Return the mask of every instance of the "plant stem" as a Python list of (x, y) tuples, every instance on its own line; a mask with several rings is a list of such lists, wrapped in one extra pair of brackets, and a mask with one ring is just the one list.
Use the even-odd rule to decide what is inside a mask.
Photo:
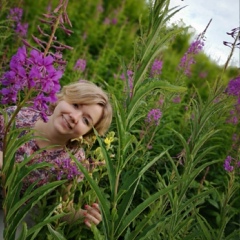
[[(11, 126), (15, 118), (27, 100), (28, 100), (32, 93), (31, 89), (27, 94), (23, 100), (23, 101), (18, 104), (16, 109), (12, 115), (5, 129), (3, 140), (3, 152), (2, 165), (2, 169), (4, 169), (4, 165), (6, 152), (7, 148), (7, 133), (8, 133)], [(6, 199), (7, 193), (5, 185), (6, 181), (6, 176), (5, 174), (6, 170), (2, 173), (1, 178), (2, 176), (2, 184), (1, 182), (2, 187), (3, 199)], [(4, 218), (4, 223), (5, 229), (7, 226), (6, 218), (7, 212), (8, 210), (4, 207), (3, 206)]]
[(57, 29), (61, 18), (62, 16), (63, 10), (64, 12), (63, 8), (65, 4), (62, 4), (62, 7), (60, 8), (60, 12), (57, 17), (52, 29), (52, 33), (51, 34), (48, 42), (46, 47), (44, 51), (44, 56), (46, 56), (49, 51), (50, 48), (53, 41), (53, 39), (55, 35)]
[(228, 213), (228, 209), (227, 205), (230, 205), (229, 201), (230, 203), (231, 196), (233, 196), (234, 188), (234, 181), (235, 177), (234, 176), (234, 172), (233, 172), (229, 174), (230, 176), (230, 180), (228, 182), (227, 188), (227, 192), (223, 200), (223, 203), (221, 209), (221, 213), (220, 217), (221, 221), (220, 224), (221, 222), (220, 228), (217, 239), (223, 239), (224, 231), (226, 226), (229, 219), (227, 215)]

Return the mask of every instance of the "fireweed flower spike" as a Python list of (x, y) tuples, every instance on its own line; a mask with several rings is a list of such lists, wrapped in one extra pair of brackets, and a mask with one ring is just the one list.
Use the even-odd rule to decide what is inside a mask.
[(230, 95), (240, 97), (240, 76), (236, 77), (236, 78), (229, 81), (226, 92)]
[(232, 172), (234, 168), (235, 167), (231, 166), (231, 162), (232, 160), (231, 156), (227, 156), (227, 158), (225, 160), (224, 165), (223, 165), (225, 170), (229, 172)]
[(237, 77), (229, 81), (227, 88), (225, 92), (230, 96), (235, 96), (236, 98), (236, 102), (233, 107), (233, 109), (230, 113), (231, 118), (226, 122), (231, 123), (235, 125), (238, 124), (240, 113), (239, 105), (240, 101), (240, 76)]
[(38, 93), (33, 100), (33, 108), (38, 111), (39, 111), (42, 117), (46, 122), (47, 118), (46, 113), (48, 103), (56, 102), (55, 94), (59, 91), (60, 87), (59, 80), (62, 76), (63, 72), (55, 69), (54, 65), (54, 61), (53, 57), (49, 56), (44, 56), (43, 53), (37, 51), (37, 50), (32, 49), (28, 57), (27, 49), (24, 45), (23, 47), (19, 48), (16, 54), (12, 58), (10, 62), (10, 67), (9, 71), (5, 72), (1, 78), (0, 77), (0, 82), (3, 87), (0, 91), (1, 95), (1, 103), (4, 104), (16, 103), (18, 94), (22, 91), (27, 91)]
[(178, 69), (180, 70), (181, 68), (186, 76), (190, 76), (191, 75), (191, 71), (190, 69), (192, 64), (196, 63), (195, 62), (194, 56), (198, 54), (203, 48), (204, 44), (203, 36), (202, 35), (198, 35), (200, 36), (193, 42), (191, 44), (189, 48), (182, 58), (179, 64)]
[[(31, 102), (35, 110), (39, 111), (44, 121), (46, 121), (47, 117), (46, 113), (48, 104), (56, 101), (55, 93), (59, 91), (60, 87), (59, 81), (63, 74), (66, 63), (62, 58), (62, 51), (65, 49), (72, 49), (72, 47), (60, 43), (55, 36), (55, 33), (58, 28), (62, 29), (68, 36), (72, 31), (66, 28), (64, 24), (66, 23), (71, 26), (71, 23), (67, 15), (66, 8), (69, 0), (60, 0), (59, 4), (53, 13), (43, 14), (46, 19), (40, 19), (41, 22), (48, 24), (48, 28), (50, 27), (50, 33), (43, 31), (39, 25), (38, 30), (40, 34), (44, 39), (48, 39), (48, 41), (44, 41), (34, 36), (33, 35), (33, 40), (37, 43), (41, 50), (31, 46), (26, 40), (23, 40), (24, 46), (18, 49), (17, 53), (11, 58), (9, 70), (0, 77), (1, 88), (0, 93), (1, 93), (0, 100), (3, 104), (17, 103), (17, 98), (20, 92), (24, 92), (24, 101)], [(22, 15), (22, 10), (16, 8), (12, 13), (12, 17), (15, 21), (19, 21)], [(32, 49), (28, 55), (27, 47)], [(55, 49), (54, 53), (49, 50)]]
[[(126, 84), (129, 84), (127, 85), (129, 86), (125, 87), (125, 91), (128, 91), (129, 89), (129, 96), (132, 97), (133, 85), (133, 80), (134, 72), (131, 70), (127, 70), (127, 75), (126, 73), (127, 77), (127, 81)], [(122, 80), (126, 80), (126, 77), (124, 73), (123, 74), (122, 73), (120, 77)]]
[(23, 38), (27, 36), (28, 24), (29, 23), (22, 23), (21, 21), (23, 13), (23, 10), (20, 8), (11, 8), (9, 12), (8, 19), (11, 19), (13, 23), (12, 26), (14, 29), (17, 35)]
[(235, 170), (240, 168), (240, 161), (238, 161), (230, 156), (227, 156), (224, 162), (223, 166), (224, 168), (227, 172), (231, 172)]
[(178, 69), (183, 71), (183, 72), (186, 76), (190, 76), (191, 74), (191, 65), (195, 63), (195, 55), (197, 55), (203, 48), (205, 39), (205, 34), (212, 20), (213, 19), (211, 19), (202, 33), (198, 35), (197, 39), (191, 43), (191, 44), (189, 48), (182, 58), (178, 66)]
[(84, 71), (86, 67), (86, 60), (82, 59), (78, 59), (74, 67), (74, 69), (75, 71), (84, 72)]
[(231, 50), (226, 62), (223, 69), (224, 69), (224, 71), (226, 70), (233, 55), (233, 53), (236, 48), (240, 48), (240, 27), (238, 27), (233, 29), (232, 28), (231, 32), (227, 33), (228, 35), (232, 36), (234, 40), (233, 41), (232, 43), (225, 41), (223, 41), (223, 44), (226, 46), (230, 47)]
[(130, 70), (127, 70), (128, 82), (130, 93), (130, 97), (132, 97), (133, 85), (133, 78), (134, 72)]
[[(231, 32), (227, 32), (228, 36), (229, 35), (234, 39), (238, 41), (240, 41), (240, 33), (239, 35), (240, 31), (240, 27), (238, 27), (233, 29), (232, 28)], [(236, 41), (236, 44), (225, 41), (223, 41), (223, 44), (227, 46), (232, 48), (232, 47), (236, 48), (240, 48), (240, 42), (237, 43)]]
[(22, 37), (26, 37), (27, 35), (28, 27), (28, 23), (18, 23), (15, 31), (16, 31), (17, 34)]
[(172, 100), (173, 103), (180, 103), (181, 102), (181, 98), (178, 94), (177, 96), (175, 96)]
[(162, 115), (162, 111), (161, 113), (160, 109), (151, 109), (148, 114), (146, 120), (146, 122), (155, 124), (157, 126), (159, 125), (160, 119)]
[(153, 77), (161, 74), (162, 67), (163, 63), (162, 61), (156, 59), (153, 63), (151, 69), (150, 76)]
[(13, 22), (18, 23), (21, 21), (23, 13), (23, 10), (20, 8), (13, 8), (9, 10), (9, 14), (7, 18), (11, 19)]
[[(70, 20), (68, 17), (66, 10), (68, 2), (68, 0), (61, 0), (58, 2), (60, 2), (58, 6), (54, 9), (52, 13), (48, 12), (47, 14), (43, 14), (43, 18), (40, 18), (40, 22), (46, 25), (45, 29), (39, 26), (38, 27), (38, 31), (41, 37), (42, 37), (46, 40), (47, 37), (48, 41), (41, 40), (41, 39), (33, 35), (32, 36), (32, 37), (34, 41), (40, 48), (44, 55), (45, 56), (51, 54), (53, 55), (55, 62), (55, 67), (64, 71), (67, 62), (65, 61), (61, 58), (58, 56), (62, 56), (62, 52), (67, 49), (68, 50), (72, 50), (73, 48), (58, 41), (55, 35), (55, 32), (59, 29), (63, 30), (69, 37), (73, 32), (73, 31), (69, 29), (64, 25), (68, 25), (71, 27), (72, 25)], [(32, 46), (25, 40), (24, 42), (23, 40), (24, 45), (33, 49), (35, 48)], [(51, 33), (47, 32), (47, 28), (51, 30)], [(53, 49), (55, 53), (50, 52)], [(55, 57), (54, 54), (58, 54)]]

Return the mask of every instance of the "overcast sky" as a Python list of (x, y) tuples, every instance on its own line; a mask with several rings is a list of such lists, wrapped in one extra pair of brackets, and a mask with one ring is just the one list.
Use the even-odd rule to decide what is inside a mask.
[[(240, 5), (239, 0), (170, 0), (170, 8), (174, 6), (187, 6), (176, 14), (171, 20), (175, 22), (181, 20), (187, 25), (191, 25), (195, 29), (197, 34), (201, 33), (206, 27), (212, 17), (212, 21), (205, 35), (206, 37), (204, 52), (208, 55), (219, 64), (222, 65), (225, 63), (230, 53), (230, 48), (224, 45), (223, 46), (223, 41), (227, 41), (232, 42), (233, 38), (225, 33), (227, 32), (231, 32), (232, 29), (240, 26)], [(235, 49), (231, 64), (235, 66), (240, 67), (240, 49)]]

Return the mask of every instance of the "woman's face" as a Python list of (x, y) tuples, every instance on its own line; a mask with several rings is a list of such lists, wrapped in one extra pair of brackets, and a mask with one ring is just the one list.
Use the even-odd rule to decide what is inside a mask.
[(68, 140), (82, 136), (89, 132), (96, 124), (100, 119), (103, 113), (103, 109), (100, 105), (94, 104), (91, 105), (71, 104), (62, 99), (57, 105), (51, 117), (52, 124), (53, 124), (57, 132), (63, 136)]

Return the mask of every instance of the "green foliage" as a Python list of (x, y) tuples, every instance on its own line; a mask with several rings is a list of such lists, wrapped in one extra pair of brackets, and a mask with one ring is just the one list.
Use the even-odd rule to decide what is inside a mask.
[[(73, 157), (80, 170), (85, 174), (85, 181), (75, 184), (67, 201), (76, 200), (75, 205), (81, 208), (86, 203), (90, 203), (97, 198), (100, 204), (103, 221), (99, 226), (93, 226), (89, 229), (83, 226), (82, 219), (71, 224), (61, 221), (66, 214), (61, 197), (56, 189), (64, 186), (65, 181), (57, 181), (36, 189), (34, 184), (22, 195), (22, 179), (36, 169), (50, 166), (45, 163), (26, 166), (33, 156), (27, 158), (19, 165), (14, 165), (14, 154), (21, 145), (32, 138), (32, 131), (23, 138), (18, 138), (19, 132), (12, 124), (6, 140), (5, 160), (2, 172), (2, 183), (6, 196), (3, 206), (6, 216), (5, 239), (13, 239), (17, 228), (22, 224), (22, 232), (19, 239), (118, 239), (149, 239), (153, 240), (166, 239), (237, 239), (239, 235), (239, 176), (236, 172), (226, 173), (222, 167), (225, 157), (233, 152), (238, 160), (239, 150), (232, 147), (232, 134), (239, 132), (239, 125), (234, 126), (226, 123), (235, 100), (224, 93), (228, 81), (240, 72), (235, 68), (224, 69), (214, 63), (204, 54), (199, 54), (196, 59), (196, 63), (191, 69), (191, 77), (183, 76), (178, 69), (179, 62), (188, 47), (191, 36), (188, 32), (188, 27), (168, 26), (168, 22), (173, 15), (179, 12), (180, 8), (169, 9), (169, 0), (143, 1), (136, 0), (122, 1), (69, 1), (68, 11), (72, 24), (73, 36), (67, 38), (61, 31), (57, 31), (58, 40), (75, 48), (70, 52), (64, 52), (64, 57), (68, 62), (61, 85), (83, 78), (90, 79), (109, 91), (114, 109), (114, 118), (110, 134), (103, 138), (97, 137), (96, 145), (86, 146), (88, 156), (105, 160), (106, 166), (90, 171), (87, 165), (81, 164)], [(17, 6), (3, 1), (0, 18), (0, 44), (1, 66), (6, 67), (11, 56), (21, 44), (21, 39), (16, 37), (6, 16), (10, 7)], [(29, 27), (28, 40), (34, 44), (30, 34), (37, 34), (36, 27), (39, 23), (39, 18), (50, 2), (25, 0), (18, 6), (24, 9), (24, 21), (31, 23)], [(162, 113), (159, 126), (145, 121), (148, 111), (154, 108), (160, 109)], [(39, 210), (35, 226), (30, 228), (23, 220), (37, 205)], [(153, 78), (150, 73), (152, 64), (155, 59), (163, 60), (162, 74)], [(87, 67), (84, 72), (78, 73), (72, 70), (78, 58), (87, 59)], [(131, 88), (128, 76), (128, 69), (133, 72), (133, 88)], [(59, 1), (53, 0), (52, 7), (57, 5)], [(176, 97), (181, 100), (175, 102)]]
[[(34, 164), (27, 168), (26, 164), (31, 160), (34, 155), (24, 159), (25, 160), (18, 165), (14, 165), (15, 159), (15, 154), (17, 149), (23, 144), (27, 142), (33, 138), (32, 132), (30, 132), (21, 138), (17, 138), (22, 130), (15, 128), (14, 123), (11, 128), (7, 137), (6, 141), (8, 144), (4, 149), (4, 159), (2, 171), (2, 184), (4, 193), (4, 197), (3, 207), (5, 214), (5, 220), (4, 239), (15, 239), (15, 233), (18, 226), (23, 222), (24, 218), (35, 205), (43, 198), (49, 193), (56, 188), (64, 183), (66, 181), (59, 181), (53, 182), (38, 188), (34, 189), (36, 183), (31, 184), (24, 194), (20, 193), (23, 186), (22, 180), (33, 171), (43, 167), (47, 167), (49, 165), (45, 163), (39, 164)], [(26, 225), (24, 225), (22, 235), (26, 236), (27, 232)], [(5, 114), (5, 122), (8, 122), (7, 116)], [(57, 216), (61, 218), (61, 215)]]

